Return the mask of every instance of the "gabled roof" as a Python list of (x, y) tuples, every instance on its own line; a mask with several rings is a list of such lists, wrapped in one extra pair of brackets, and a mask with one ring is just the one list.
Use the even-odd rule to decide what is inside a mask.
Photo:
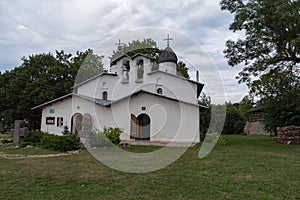
[(183, 103), (192, 105), (196, 106), (200, 106), (197, 104), (196, 104), (180, 100), (179, 100), (175, 98), (170, 97), (163, 95), (155, 93), (141, 89), (137, 91), (132, 94), (125, 96), (117, 100), (111, 102), (111, 104), (114, 104), (119, 102), (130, 97), (137, 95), (141, 93), (149, 94), (155, 96), (162, 98), (168, 99), (173, 101), (177, 101)]
[(117, 51), (112, 57), (110, 63), (112, 63), (117, 61), (124, 57), (126, 57), (131, 58), (129, 56), (125, 54), (121, 51)]
[(101, 73), (90, 78), (84, 81), (74, 85), (72, 88), (75, 88), (84, 84), (91, 81), (92, 80), (93, 80), (101, 76), (118, 76), (118, 75), (114, 73), (104, 72), (102, 73)]
[(140, 53), (138, 53), (134, 55), (130, 58), (133, 59), (136, 57), (140, 56), (145, 57), (151, 60), (156, 60), (154, 58), (148, 55)]
[(200, 109), (205, 108), (203, 109), (207, 108), (207, 107), (192, 103), (188, 102), (187, 102), (170, 97), (148, 91), (142, 89), (138, 91), (137, 91), (132, 94), (125, 96), (119, 99), (114, 101), (98, 99), (96, 98), (90, 97), (83, 95), (72, 93), (71, 93), (44, 103), (30, 109), (33, 110), (39, 108), (44, 107), (48, 105), (62, 100), (68, 98), (72, 98), (73, 96), (95, 103), (95, 104), (107, 107), (111, 106), (111, 105), (119, 102), (132, 96), (134, 96), (143, 93), (148, 94), (162, 98), (187, 104), (195, 106), (198, 106)]
[(155, 70), (153, 71), (148, 73), (148, 75), (154, 74), (157, 73), (161, 73), (171, 76), (179, 78), (183, 80), (185, 80), (197, 85), (197, 96), (198, 98), (204, 86), (204, 84), (199, 82), (188, 79), (184, 77), (173, 74), (168, 73), (160, 70)]
[(78, 97), (85, 100), (95, 103), (99, 105), (106, 106), (110, 106), (111, 102), (110, 100), (105, 100), (89, 97), (87, 96), (74, 93), (70, 93), (66, 95), (60, 97), (44, 103), (30, 109), (32, 110), (42, 107), (44, 107), (50, 104), (60, 101), (64, 99), (71, 98), (74, 96)]
[(130, 56), (120, 51), (117, 51), (112, 57), (110, 63), (112, 66), (112, 62), (113, 63), (123, 58), (124, 57), (126, 57), (132, 60), (137, 57), (140, 56), (147, 58), (151, 60), (154, 60), (154, 58), (148, 55), (140, 53), (138, 53), (130, 57)]

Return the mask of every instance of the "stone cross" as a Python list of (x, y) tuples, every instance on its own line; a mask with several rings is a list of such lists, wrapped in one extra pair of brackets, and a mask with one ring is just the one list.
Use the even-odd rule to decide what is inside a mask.
[(24, 120), (15, 120), (14, 127), (14, 129), (11, 129), (10, 132), (11, 136), (13, 136), (13, 144), (15, 145), (19, 145), (22, 141), (23, 143), (24, 139), (28, 132), (28, 128), (24, 126), (26, 125), (25, 124)]

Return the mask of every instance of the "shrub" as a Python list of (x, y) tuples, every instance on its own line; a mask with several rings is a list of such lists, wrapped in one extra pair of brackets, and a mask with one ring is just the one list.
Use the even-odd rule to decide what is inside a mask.
[(113, 145), (111, 143), (118, 145), (120, 142), (120, 134), (122, 133), (122, 129), (118, 128), (113, 128), (111, 127), (107, 128), (105, 127), (102, 133), (98, 130), (95, 130), (90, 141), (90, 145), (93, 147), (109, 147)]
[(45, 148), (48, 148), (59, 151), (66, 151), (75, 150), (80, 148), (78, 144), (77, 138), (75, 135), (71, 135), (61, 136), (45, 133), (41, 131), (30, 131), (26, 136), (23, 143), (22, 142), (21, 147), (26, 147), (27, 145), (36, 146), (41, 146)]
[(63, 127), (64, 129), (62, 132), (63, 135), (71, 135), (71, 133), (68, 126), (67, 125)]
[(112, 145), (109, 140), (104, 134), (104, 132), (100, 132), (99, 130), (95, 130), (93, 133), (91, 138), (90, 139), (90, 145), (93, 147), (111, 147)]
[(78, 144), (77, 138), (75, 135), (61, 136), (49, 134), (45, 134), (42, 138), (41, 142), (41, 146), (45, 148), (48, 148), (59, 151), (65, 151), (76, 150), (80, 148)]
[(1, 140), (2, 144), (12, 143), (14, 141), (11, 139), (7, 139), (9, 138)]
[(30, 145), (31, 145), (35, 146), (40, 144), (42, 137), (47, 133), (45, 133), (41, 131), (29, 131), (26, 136), (25, 135), (24, 141), (30, 143)]
[(118, 128), (113, 128), (111, 127), (107, 128), (105, 127), (103, 132), (106, 137), (114, 144), (117, 145), (120, 143), (120, 134), (122, 133), (122, 129)]

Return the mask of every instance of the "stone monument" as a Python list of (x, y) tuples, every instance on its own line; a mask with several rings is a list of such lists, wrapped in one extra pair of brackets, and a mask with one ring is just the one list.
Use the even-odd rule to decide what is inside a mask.
[(0, 123), (0, 133), (4, 133), (5, 129), (4, 131), (4, 124), (1, 120)]
[(20, 143), (24, 141), (24, 139), (28, 132), (28, 128), (24, 126), (26, 125), (25, 124), (24, 120), (15, 120), (14, 127), (14, 129), (12, 129), (11, 128), (10, 133), (13, 138), (13, 144), (18, 146)]

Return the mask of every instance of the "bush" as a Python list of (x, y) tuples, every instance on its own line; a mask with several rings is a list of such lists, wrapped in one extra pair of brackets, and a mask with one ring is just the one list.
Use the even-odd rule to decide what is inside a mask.
[(78, 144), (77, 138), (75, 135), (61, 136), (49, 134), (45, 134), (42, 138), (41, 142), (41, 146), (45, 148), (48, 148), (59, 151), (65, 151), (76, 150), (80, 148)]
[(96, 147), (109, 147), (113, 145), (111, 143), (118, 145), (120, 142), (120, 134), (122, 133), (122, 129), (118, 128), (113, 128), (111, 127), (107, 128), (105, 127), (102, 133), (98, 130), (96, 130), (93, 134), (90, 142), (91, 146)]
[(26, 136), (24, 140), (24, 143), (21, 144), (21, 147), (26, 147), (27, 145), (36, 146), (41, 146), (45, 148), (48, 148), (59, 151), (65, 151), (76, 150), (80, 148), (78, 144), (77, 137), (74, 135), (61, 136), (45, 133), (41, 131), (30, 131)]
[(40, 144), (42, 137), (47, 133), (45, 133), (41, 131), (29, 131), (25, 137), (24, 139), (24, 143), (25, 142), (31, 143), (29, 144), (35, 146)]
[(113, 144), (118, 145), (120, 142), (120, 134), (122, 133), (122, 129), (118, 128), (114, 128), (108, 127), (110, 128), (104, 128), (103, 134), (104, 132), (104, 134)]
[(108, 138), (103, 134), (105, 133), (98, 131), (100, 130), (95, 130), (93, 133), (91, 138), (90, 139), (90, 145), (93, 147), (111, 147), (112, 145)]
[(1, 140), (2, 144), (12, 143), (14, 141), (11, 139), (5, 139)]
[(63, 127), (64, 129), (62, 132), (63, 135), (71, 135), (71, 133), (68, 126), (67, 125)]

